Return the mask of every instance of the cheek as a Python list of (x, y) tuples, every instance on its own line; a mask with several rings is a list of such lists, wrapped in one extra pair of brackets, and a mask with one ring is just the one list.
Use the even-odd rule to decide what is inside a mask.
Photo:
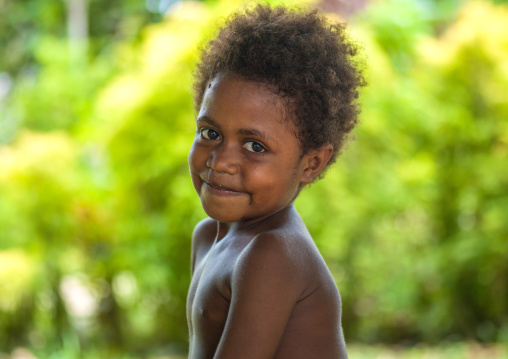
[(188, 158), (188, 162), (190, 174), (193, 185), (195, 189), (198, 193), (200, 192), (201, 182), (199, 174), (202, 169), (201, 161), (200, 157), (203, 157), (198, 147), (194, 142), (189, 152)]
[(292, 198), (298, 189), (299, 181), (296, 177), (297, 173), (293, 167), (288, 167), (281, 163), (273, 168), (251, 172), (252, 176), (249, 177), (251, 185), (257, 189), (258, 200), (265, 202), (269, 202), (280, 201), (285, 202)]
[(193, 142), (192, 146), (189, 152), (188, 158), (188, 162), (191, 173), (192, 175), (192, 172), (200, 169), (200, 167), (204, 165), (206, 161), (206, 156), (205, 151), (202, 150), (196, 143), (197, 142)]
[(191, 174), (194, 166), (194, 164), (193, 163), (195, 155), (195, 145), (194, 141), (189, 152), (188, 157), (188, 164), (191, 171)]

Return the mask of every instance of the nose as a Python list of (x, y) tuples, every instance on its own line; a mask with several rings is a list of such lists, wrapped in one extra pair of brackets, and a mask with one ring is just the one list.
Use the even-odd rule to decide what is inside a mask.
[(206, 162), (206, 166), (219, 173), (224, 173), (233, 175), (237, 173), (239, 169), (239, 160), (237, 151), (232, 147), (234, 146), (224, 143), (213, 150)]

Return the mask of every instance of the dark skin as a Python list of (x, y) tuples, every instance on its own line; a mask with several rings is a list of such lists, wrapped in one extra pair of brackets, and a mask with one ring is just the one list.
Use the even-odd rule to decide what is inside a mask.
[(205, 211), (210, 217), (196, 225), (192, 241), (192, 280), (187, 301), (187, 314), (190, 331), (190, 359), (300, 359), (347, 358), (340, 322), (340, 296), (332, 277), (304, 224), (292, 204), (302, 187), (314, 180), (329, 160), (332, 150), (330, 144), (302, 155), (300, 143), (293, 124), (286, 119), (284, 102), (264, 85), (247, 81), (230, 74), (220, 74), (209, 82), (197, 120), (197, 133), (189, 157), (191, 176)]

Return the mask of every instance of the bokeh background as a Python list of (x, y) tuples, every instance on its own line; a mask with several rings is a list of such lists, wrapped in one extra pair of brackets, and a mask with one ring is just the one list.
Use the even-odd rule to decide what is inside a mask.
[[(189, 282), (190, 235), (195, 224), (205, 216), (188, 176), (187, 153), (195, 132), (191, 91), (192, 73), (201, 45), (210, 38), (231, 11), (245, 5), (245, 1), (105, 0), (0, 0), (0, 358), (184, 358), (188, 346), (184, 303)], [(508, 68), (508, 6), (505, 1), (411, 0), (345, 1), (304, 2), (329, 11), (332, 18), (350, 22), (352, 35), (363, 44), (368, 86), (361, 94), (362, 114), (355, 138), (326, 177), (302, 193), (296, 205), (332, 271), (343, 298), (343, 325), (352, 358), (508, 358)]]

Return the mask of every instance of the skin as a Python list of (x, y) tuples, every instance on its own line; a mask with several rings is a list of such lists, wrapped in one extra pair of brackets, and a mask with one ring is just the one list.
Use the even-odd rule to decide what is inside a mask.
[(329, 160), (332, 152), (331, 144), (303, 155), (293, 122), (288, 122), (283, 101), (266, 86), (255, 82), (249, 82), (230, 74), (220, 74), (209, 82), (197, 120), (197, 132), (189, 157), (189, 165), (193, 184), (209, 217), (196, 225), (192, 240), (192, 280), (188, 295), (187, 314), (190, 333), (190, 359), (300, 359), (347, 358), (340, 322), (340, 296), (331, 274), (292, 203), (304, 185), (312, 182)]

